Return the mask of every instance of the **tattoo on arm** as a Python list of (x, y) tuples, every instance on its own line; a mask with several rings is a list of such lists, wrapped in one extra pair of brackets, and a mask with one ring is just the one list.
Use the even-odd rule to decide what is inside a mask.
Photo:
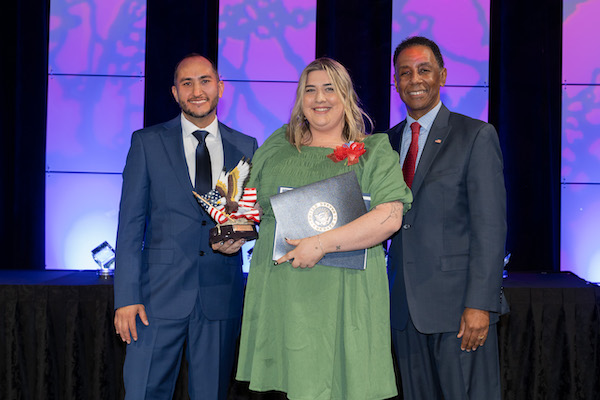
[[(392, 201), (394, 202), (384, 203), (386, 204), (390, 204), (391, 207), (388, 215), (380, 224), (382, 225), (392, 218), (402, 218), (403, 213), (402, 215), (403, 206), (401, 202), (399, 201)], [(376, 206), (375, 208), (379, 207), (380, 206)]]

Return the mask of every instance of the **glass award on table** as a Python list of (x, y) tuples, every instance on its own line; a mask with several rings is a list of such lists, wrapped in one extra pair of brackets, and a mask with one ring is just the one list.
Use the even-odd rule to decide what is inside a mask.
[(244, 188), (243, 185), (249, 174), (250, 164), (247, 160), (242, 159), (235, 168), (228, 172), (222, 171), (214, 190), (204, 194), (193, 193), (198, 202), (215, 221), (217, 225), (209, 231), (209, 243), (213, 244), (231, 239), (237, 240), (244, 239), (248, 241), (256, 239), (258, 235), (255, 224), (260, 222), (260, 212), (254, 207), (257, 199), (257, 193), (255, 188)]
[(94, 261), (99, 265), (99, 269), (97, 271), (97, 275), (103, 278), (107, 278), (113, 275), (114, 273), (115, 252), (111, 245), (106, 241), (105, 241), (99, 245), (91, 251)]
[[(346, 173), (301, 187), (295, 188), (282, 187), (279, 194), (270, 197), (270, 201), (276, 220), (273, 260), (279, 259), (294, 248), (284, 238), (299, 239), (316, 235), (344, 225), (366, 213), (370, 199), (370, 195), (363, 195), (354, 170)], [(367, 249), (351, 251), (328, 253), (317, 263), (323, 265), (362, 270), (366, 269)]]

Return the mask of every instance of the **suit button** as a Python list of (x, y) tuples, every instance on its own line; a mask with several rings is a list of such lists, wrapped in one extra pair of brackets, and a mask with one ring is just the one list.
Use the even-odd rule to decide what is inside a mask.
[(199, 254), (200, 256), (204, 256), (205, 254), (205, 252), (204, 251), (200, 251)]
[(409, 229), (411, 228), (411, 224), (404, 224), (402, 228), (405, 229)]
[(207, 223), (204, 219), (201, 223), (202, 226), (205, 226)]

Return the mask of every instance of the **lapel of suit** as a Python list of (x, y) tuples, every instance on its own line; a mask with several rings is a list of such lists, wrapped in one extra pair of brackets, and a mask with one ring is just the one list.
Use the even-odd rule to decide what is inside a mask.
[(183, 145), (183, 140), (180, 116), (164, 124), (165, 130), (160, 134), (166, 151), (167, 156), (174, 171), (177, 180), (193, 207), (200, 213), (201, 208), (198, 204), (192, 192), (194, 189), (191, 183)]
[(424, 180), (432, 164), (444, 143), (451, 129), (448, 124), (450, 113), (443, 103), (434, 122), (428, 136), (420, 159), (416, 169), (411, 190), (415, 196)]
[(401, 151), (402, 133), (406, 124), (406, 120), (404, 120), (398, 124), (394, 127), (389, 130), (388, 132), (390, 143), (393, 149), (400, 155)]
[(235, 134), (233, 130), (220, 122), (219, 123), (219, 131), (220, 131), (223, 148), (224, 160), (224, 168), (228, 171), (232, 170), (239, 162), (244, 155), (238, 148), (236, 144), (235, 138)]

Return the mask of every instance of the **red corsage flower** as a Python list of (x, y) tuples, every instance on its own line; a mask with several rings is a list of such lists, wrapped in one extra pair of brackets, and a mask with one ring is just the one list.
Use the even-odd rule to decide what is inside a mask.
[(336, 163), (343, 160), (347, 158), (347, 165), (349, 166), (358, 163), (360, 156), (366, 152), (363, 142), (349, 142), (341, 146), (337, 146), (332, 154), (326, 156)]

